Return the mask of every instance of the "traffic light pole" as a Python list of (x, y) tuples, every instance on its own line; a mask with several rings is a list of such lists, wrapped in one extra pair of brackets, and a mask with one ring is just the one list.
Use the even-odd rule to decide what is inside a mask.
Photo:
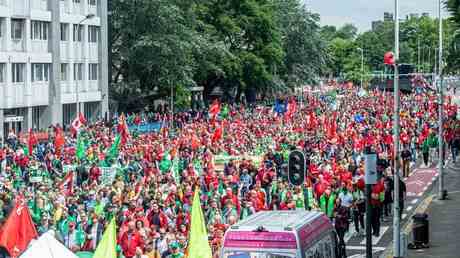
[(393, 218), (393, 256), (396, 258), (400, 258), (400, 222), (399, 191), (399, 162), (399, 148), (400, 126), (400, 107), (399, 84), (399, 69), (398, 65), (399, 61), (399, 1), (395, 0), (395, 18), (394, 16), (395, 24), (395, 50), (395, 58), (394, 81), (394, 130), (393, 134), (394, 140), (394, 185), (394, 198), (393, 205), (394, 203)]

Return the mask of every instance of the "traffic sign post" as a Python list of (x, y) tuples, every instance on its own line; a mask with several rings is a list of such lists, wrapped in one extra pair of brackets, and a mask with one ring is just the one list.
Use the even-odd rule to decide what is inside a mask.
[(366, 196), (366, 254), (366, 258), (372, 258), (372, 246), (371, 223), (371, 217), (372, 215), (370, 202), (372, 189), (372, 185), (377, 183), (377, 156), (375, 153), (371, 153), (370, 150), (367, 150), (364, 158), (365, 162), (365, 172)]

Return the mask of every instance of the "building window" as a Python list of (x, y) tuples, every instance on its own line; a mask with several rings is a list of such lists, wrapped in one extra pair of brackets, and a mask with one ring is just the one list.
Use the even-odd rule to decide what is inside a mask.
[(31, 39), (36, 40), (47, 40), (48, 38), (49, 23), (48, 22), (40, 21), (32, 21), (31, 24)]
[(35, 64), (31, 64), (31, 78), (32, 82), (42, 82), (49, 81), (49, 76), (50, 64), (46, 63), (37, 63)]
[(94, 6), (98, 5), (97, 4), (97, 0), (88, 0), (88, 4)]
[(66, 63), (61, 63), (61, 81), (67, 81), (68, 79), (68, 64)]
[(5, 72), (6, 64), (4, 63), (0, 63), (0, 83), (4, 83), (5, 81)]
[(76, 42), (80, 42), (82, 41), (83, 31), (83, 26), (78, 24), (74, 24), (73, 27), (73, 41)]
[(12, 19), (11, 22), (11, 38), (14, 40), (21, 40), (23, 37), (23, 28), (24, 20), (18, 19)]
[(68, 41), (68, 32), (69, 24), (62, 23), (60, 24), (61, 34), (61, 41)]
[(94, 64), (89, 64), (89, 74), (88, 79), (91, 80), (98, 80), (98, 64), (96, 64), (92, 63)]
[[(0, 18), (0, 37), (3, 37), (3, 32), (4, 18)], [(0, 1), (1, 3), (1, 0)]]
[(99, 27), (97, 26), (88, 26), (88, 42), (90, 42), (94, 43), (98, 42)]
[(15, 83), (19, 83), (24, 82), (24, 81), (25, 63), (12, 63), (12, 82)]
[(75, 63), (74, 66), (74, 80), (83, 80), (83, 64), (81, 63)]
[(73, 3), (80, 4), (80, 0), (73, 0)]

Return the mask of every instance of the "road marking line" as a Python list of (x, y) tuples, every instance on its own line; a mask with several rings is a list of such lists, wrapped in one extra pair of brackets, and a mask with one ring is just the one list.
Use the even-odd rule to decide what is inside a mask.
[(347, 243), (354, 235), (356, 231), (355, 230), (354, 224), (352, 227), (350, 224), (350, 230), (345, 234), (344, 239), (345, 243)]
[(411, 204), (413, 204), (417, 203), (419, 199), (415, 199), (411, 201)]
[(409, 206), (405, 209), (408, 211), (412, 210), (413, 206)]
[(416, 195), (419, 197), (420, 197), (424, 194), (423, 193), (423, 192), (420, 193)]
[(402, 213), (402, 219), (404, 220), (407, 216), (408, 215), (404, 213), (403, 215)]
[[(346, 249), (351, 250), (366, 250), (366, 247), (364, 246), (346, 246)], [(372, 247), (373, 251), (382, 251), (386, 249), (383, 247)]]
[[(375, 245), (378, 243), (385, 233), (389, 228), (389, 226), (383, 226), (382, 228), (381, 226), (380, 233), (379, 237), (372, 236), (372, 244)], [(359, 243), (362, 245), (364, 245), (366, 243), (366, 239), (365, 238)]]
[(427, 190), (427, 186), (426, 185), (423, 189), (423, 193), (424, 192)]

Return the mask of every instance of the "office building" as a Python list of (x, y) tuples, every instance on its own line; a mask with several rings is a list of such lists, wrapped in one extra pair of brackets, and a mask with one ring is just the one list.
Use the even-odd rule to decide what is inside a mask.
[(52, 124), (63, 124), (68, 125), (76, 116), (78, 108), (89, 121), (108, 115), (108, 75), (107, 0), (0, 0), (0, 131), (6, 135), (10, 128), (17, 133), (26, 131), (30, 128), (39, 129), (45, 128)]
[(392, 13), (386, 12), (384, 12), (384, 22), (394, 21), (394, 17)]

